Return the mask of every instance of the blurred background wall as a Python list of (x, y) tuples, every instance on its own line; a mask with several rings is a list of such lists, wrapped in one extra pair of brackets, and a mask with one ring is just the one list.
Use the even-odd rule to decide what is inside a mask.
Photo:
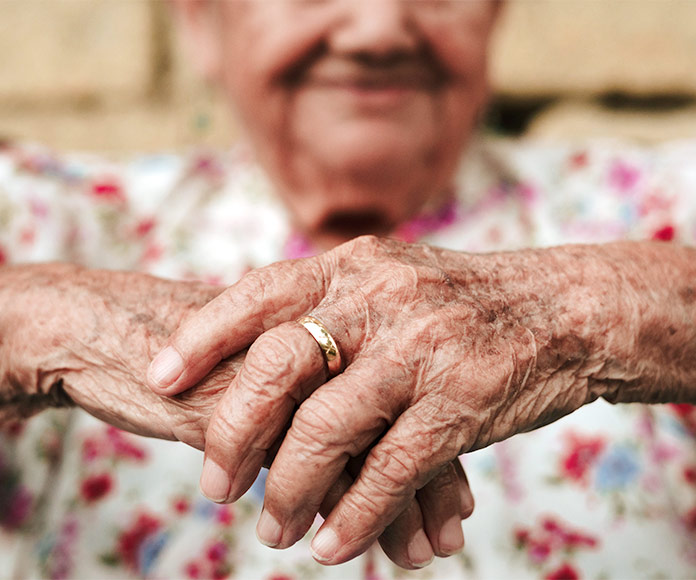
[[(225, 147), (237, 134), (218, 95), (202, 86), (189, 69), (173, 36), (164, 0), (0, 0), (0, 137), (38, 141), (60, 149), (86, 149), (113, 153), (183, 148), (198, 143)], [(696, 0), (507, 0), (495, 39), (492, 57), (493, 102), (487, 123), (499, 133), (554, 137), (617, 136), (650, 142), (696, 135)]]

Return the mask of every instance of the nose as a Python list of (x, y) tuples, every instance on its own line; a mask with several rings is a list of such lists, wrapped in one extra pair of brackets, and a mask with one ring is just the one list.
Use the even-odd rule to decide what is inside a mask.
[(330, 48), (336, 53), (347, 55), (359, 55), (376, 58), (384, 58), (396, 54), (413, 51), (419, 46), (417, 33), (412, 24), (406, 3), (401, 0), (344, 0), (342, 17), (329, 39)]

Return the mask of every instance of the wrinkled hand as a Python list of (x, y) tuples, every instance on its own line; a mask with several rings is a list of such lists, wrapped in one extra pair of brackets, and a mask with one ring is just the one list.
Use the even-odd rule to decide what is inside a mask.
[[(2, 268), (0, 327), (3, 339), (0, 362), (1, 400), (0, 415), (29, 415), (46, 406), (61, 404), (75, 404), (113, 425), (141, 435), (182, 441), (202, 450), (209, 418), (223, 390), (239, 369), (243, 355), (227, 360), (195, 387), (180, 397), (167, 399), (154, 394), (145, 384), (146, 369), (152, 354), (161, 348), (172, 329), (220, 293), (221, 289), (202, 284), (167, 281), (138, 273), (88, 270), (65, 263)], [(14, 395), (6, 388), (15, 384)]]
[[(220, 397), (240, 368), (245, 352), (218, 364), (191, 389), (178, 397), (166, 398), (152, 392), (144, 383), (147, 366), (154, 353), (163, 347), (168, 336), (222, 290), (205, 284), (168, 281), (137, 273), (89, 270), (65, 264), (51, 264), (0, 269), (0, 333), (3, 339), (0, 360), (0, 421), (34, 413), (46, 406), (75, 404), (109, 423), (138, 434), (181, 441), (199, 449), (203, 448), (209, 420)], [(420, 505), (436, 515), (428, 521), (435, 526), (454, 513), (459, 535), (454, 537), (454, 544), (443, 544), (445, 550), (457, 550), (461, 536), (460, 519), (470, 513), (473, 503), (463, 472), (458, 464), (453, 464), (419, 497)], [(381, 537), (380, 541), (386, 553), (397, 563), (408, 568), (432, 558), (432, 550), (425, 535), (419, 502), (413, 501)], [(349, 486), (359, 466), (358, 461), (341, 474), (325, 500), (322, 511), (327, 514)], [(269, 463), (279, 443), (275, 442), (264, 462)]]
[[(205, 464), (201, 484), (205, 493), (221, 501), (237, 499), (253, 481), (268, 449), (299, 404), (266, 480), (265, 508), (257, 530), (269, 544), (287, 548), (305, 534), (329, 489), (353, 458), (365, 457), (353, 484), (334, 507), (312, 543), (315, 559), (328, 564), (340, 563), (360, 554), (434, 477), (458, 455), (553, 421), (603, 394), (602, 380), (593, 380), (592, 373), (611, 377), (600, 338), (612, 327), (630, 329), (631, 308), (614, 302), (611, 294), (588, 292), (598, 281), (615, 280), (613, 268), (597, 266), (593, 247), (573, 247), (484, 255), (471, 255), (367, 237), (352, 241), (315, 258), (279, 263), (252, 272), (182, 324), (150, 368), (152, 387), (164, 394), (178, 393), (195, 383), (222, 359), (253, 342), (242, 368), (217, 406), (207, 432)], [(294, 319), (308, 313), (322, 320), (339, 344), (346, 370), (316, 389), (318, 369), (325, 363), (315, 341)]]

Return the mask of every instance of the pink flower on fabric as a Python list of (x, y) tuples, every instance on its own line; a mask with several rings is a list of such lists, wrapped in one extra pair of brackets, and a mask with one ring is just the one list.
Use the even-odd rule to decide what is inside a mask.
[(185, 571), (186, 577), (192, 580), (198, 580), (201, 576), (201, 571), (200, 567), (197, 563), (191, 562), (185, 566)]
[(684, 515), (682, 519), (687, 529), (691, 534), (696, 535), (696, 505)]
[(102, 445), (100, 440), (93, 438), (88, 438), (83, 441), (82, 450), (82, 458), (85, 463), (90, 463), (96, 459), (104, 454), (102, 450), (104, 446)]
[(658, 188), (656, 188), (647, 195), (641, 196), (638, 208), (639, 215), (643, 217), (650, 215), (661, 214), (665, 215), (670, 213), (674, 204), (674, 201), (670, 195)]
[(19, 238), (19, 242), (21, 246), (33, 246), (36, 236), (36, 231), (33, 226), (27, 226), (20, 231)]
[(289, 235), (284, 248), (284, 256), (289, 259), (296, 259), (300, 258), (311, 257), (317, 254), (317, 251), (306, 237), (297, 232), (294, 232)]
[(577, 435), (571, 435), (568, 439), (568, 446), (561, 458), (561, 469), (562, 477), (584, 484), (587, 480), (588, 471), (596, 464), (598, 458), (604, 450), (606, 443), (601, 437), (588, 437)]
[(209, 542), (204, 548), (204, 552), (195, 559), (190, 561), (185, 565), (184, 570), (187, 577), (192, 579), (201, 578), (208, 578), (221, 580), (230, 576), (234, 570), (229, 562), (230, 553), (228, 544), (223, 541), (217, 539)]
[(187, 513), (190, 509), (190, 501), (185, 497), (176, 497), (172, 502), (172, 507), (176, 513), (181, 515)]
[(136, 237), (142, 238), (148, 235), (153, 229), (156, 224), (155, 219), (151, 217), (140, 220), (135, 227), (135, 233)]
[(609, 171), (609, 184), (618, 191), (624, 193), (632, 193), (640, 179), (641, 175), (640, 170), (636, 167), (622, 160), (618, 160), (611, 164)]
[(696, 465), (691, 465), (686, 467), (685, 467), (683, 472), (684, 478), (690, 485), (696, 486)]
[(652, 239), (658, 241), (672, 241), (675, 236), (675, 229), (673, 225), (668, 224), (655, 231), (652, 236)]
[(158, 261), (164, 253), (164, 249), (161, 245), (154, 242), (150, 242), (152, 243), (148, 243), (143, 254), (142, 261), (145, 263)]
[(13, 421), (11, 420), (0, 426), (0, 433), (8, 437), (12, 438), (16, 438), (24, 433), (27, 422), (23, 420), (17, 420)]
[(424, 212), (414, 217), (397, 228), (393, 234), (396, 238), (409, 243), (417, 242), (424, 236), (437, 231), (455, 222), (458, 215), (458, 201), (453, 197), (436, 210), (431, 212)]
[(533, 203), (537, 200), (538, 196), (538, 192), (536, 188), (531, 184), (527, 183), (520, 183), (517, 188), (517, 192), (520, 198), (524, 201), (529, 204)]
[(52, 580), (66, 580), (73, 577), (75, 545), (79, 537), (79, 527), (77, 522), (72, 516), (68, 516), (61, 527), (48, 559), (47, 566), (47, 576)]
[(219, 159), (214, 154), (201, 153), (194, 161), (192, 168), (192, 173), (213, 180), (222, 180), (225, 176), (225, 170)]
[(609, 172), (609, 184), (620, 192), (628, 193), (632, 192), (639, 180), (641, 176), (640, 170), (636, 167), (622, 160), (617, 160), (611, 166)]
[[(11, 489), (6, 489), (0, 490), (0, 527), (10, 531), (19, 529), (29, 520), (34, 503), (32, 495), (28, 489), (21, 485)], [(0, 475), (0, 486), (6, 485), (1, 473)]]
[(542, 565), (556, 553), (570, 554), (580, 549), (594, 549), (600, 544), (596, 537), (577, 529), (572, 528), (554, 516), (545, 516), (536, 527), (519, 527), (513, 531), (517, 548), (525, 551), (530, 562), (536, 565)]
[(113, 177), (103, 177), (91, 183), (90, 192), (91, 196), (105, 202), (115, 204), (120, 204), (126, 201), (125, 193), (119, 181)]
[(234, 507), (230, 505), (221, 505), (218, 509), (217, 514), (217, 518), (218, 522), (225, 526), (229, 526), (234, 522), (235, 518), (234, 511)]
[(112, 426), (98, 429), (95, 433), (84, 438), (82, 445), (82, 459), (87, 463), (91, 463), (101, 458), (124, 460), (141, 463), (147, 460), (147, 454), (145, 448), (139, 445), (136, 438), (129, 434)]
[(565, 563), (557, 569), (546, 575), (545, 578), (547, 580), (579, 580), (580, 576), (579, 576), (578, 572), (567, 563)]
[(49, 213), (49, 209), (47, 205), (41, 200), (35, 199), (31, 199), (29, 203), (32, 215), (35, 217), (40, 219), (48, 217)]
[(82, 483), (80, 487), (80, 492), (83, 499), (88, 503), (96, 502), (106, 496), (114, 488), (114, 481), (110, 474), (104, 473), (87, 477)]
[(548, 540), (541, 541), (536, 539), (530, 541), (527, 547), (527, 555), (531, 561), (538, 564), (544, 562), (551, 554), (551, 546)]
[(223, 560), (227, 554), (228, 548), (226, 544), (220, 541), (212, 543), (208, 548), (206, 552), (206, 557), (209, 561), (214, 562), (219, 562)]
[(136, 572), (139, 570), (139, 564), (140, 550), (149, 538), (154, 536), (160, 530), (161, 524), (159, 519), (147, 513), (144, 512), (139, 514), (131, 526), (122, 532), (118, 539), (117, 552), (124, 564), (130, 569)]
[(146, 453), (145, 448), (137, 444), (135, 438), (121, 430), (114, 427), (107, 427), (107, 435), (112, 444), (114, 454), (117, 458), (133, 460), (140, 463), (146, 459)]
[(587, 151), (581, 150), (583, 151), (578, 151), (572, 154), (569, 159), (569, 165), (571, 169), (577, 170), (586, 167), (588, 164), (589, 157)]

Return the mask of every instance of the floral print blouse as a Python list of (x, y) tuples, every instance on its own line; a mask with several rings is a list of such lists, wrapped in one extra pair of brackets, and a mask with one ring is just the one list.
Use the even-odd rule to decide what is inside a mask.
[[(309, 536), (285, 552), (265, 548), (253, 533), (263, 498), (264, 474), (244, 497), (234, 505), (216, 505), (197, 492), (203, 454), (180, 444), (137, 437), (102, 423), (79, 410), (52, 410), (0, 433), (0, 578), (146, 578), (290, 580), (332, 578), (374, 580), (399, 578), (560, 579), (696, 578), (696, 415), (690, 406), (611, 405), (600, 400), (546, 427), (461, 457), (478, 506), (463, 526), (467, 543), (464, 552), (411, 573), (394, 567), (376, 547), (354, 561), (326, 568), (310, 559)], [(36, 146), (5, 144), (0, 147), (0, 263), (66, 260), (94, 267), (140, 270), (161, 276), (229, 284), (250, 269), (280, 259), (310, 254), (312, 247), (291, 229), (288, 217), (250, 154), (243, 147), (230, 152), (148, 156), (120, 164), (88, 156), (59, 156)], [(646, 149), (608, 141), (581, 145), (482, 141), (470, 146), (448, 203), (402, 224), (394, 236), (472, 252), (624, 239), (654, 239), (686, 244), (696, 243), (696, 140)]]

